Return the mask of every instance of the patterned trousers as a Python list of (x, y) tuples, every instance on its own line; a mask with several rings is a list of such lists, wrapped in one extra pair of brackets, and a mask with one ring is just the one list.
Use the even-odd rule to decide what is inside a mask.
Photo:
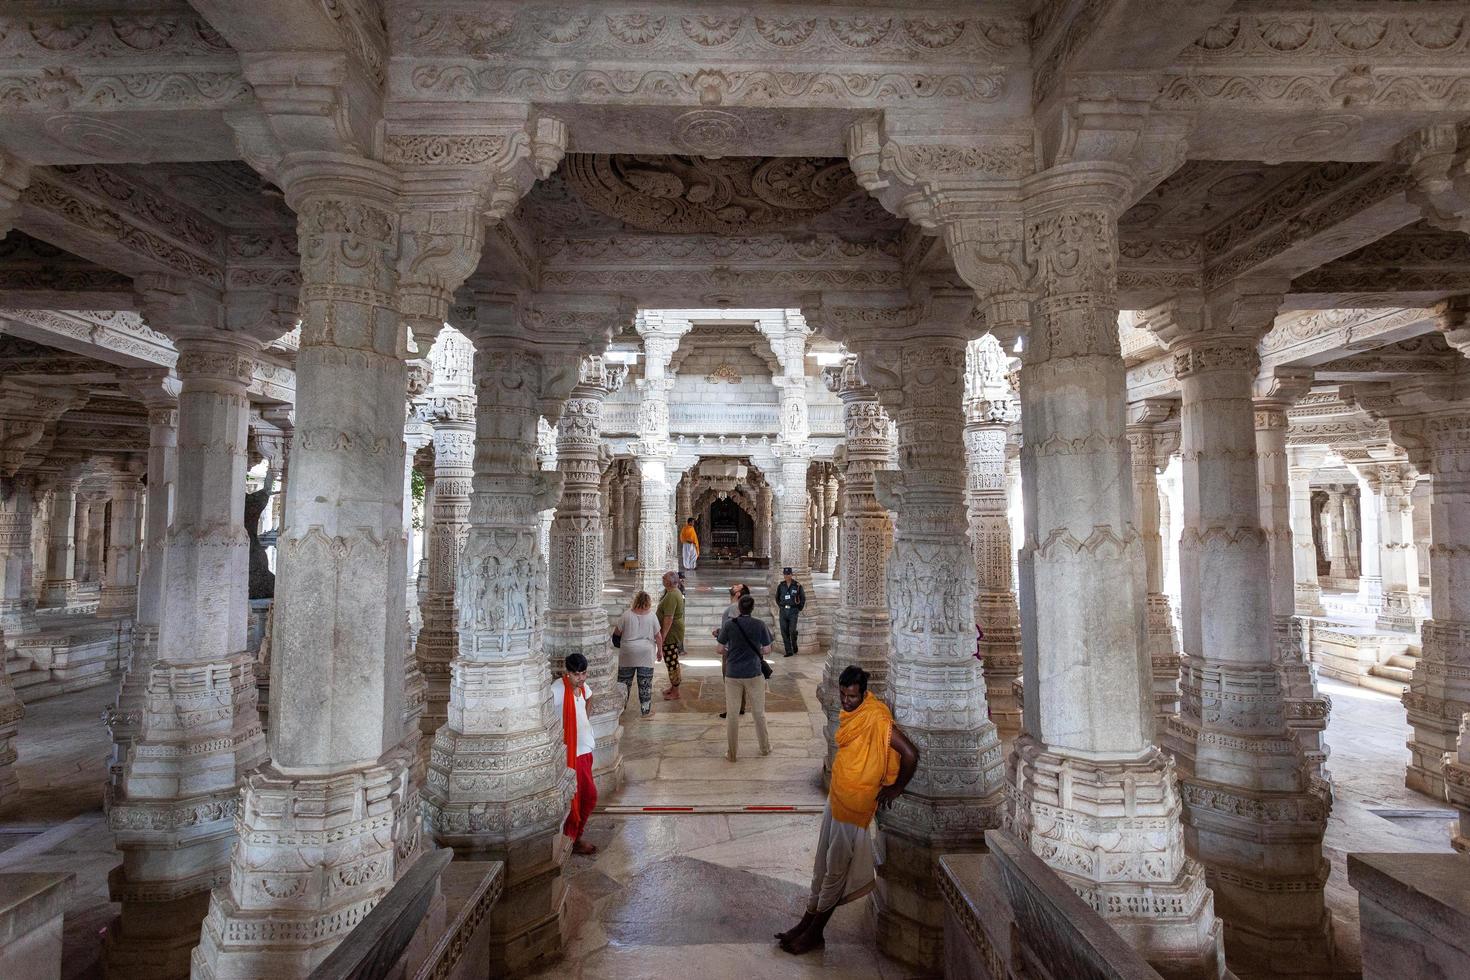
[(617, 682), (625, 687), (624, 708), (631, 692), (634, 676), (636, 671), (638, 694), (641, 713), (645, 715), (650, 714), (652, 701), (653, 667), (618, 667)]
[(663, 655), (668, 674), (671, 687), (679, 688), (682, 678), (682, 672), (680, 666), (680, 658), (683, 652), (682, 644), (666, 640), (663, 645)]

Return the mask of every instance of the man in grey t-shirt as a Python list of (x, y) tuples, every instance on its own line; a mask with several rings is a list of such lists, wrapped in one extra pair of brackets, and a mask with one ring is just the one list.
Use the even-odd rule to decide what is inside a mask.
[[(722, 613), (720, 627), (711, 631), (713, 636), (718, 640), (721, 629), (739, 615), (739, 601), (741, 597), (750, 595), (750, 590), (748, 586), (742, 583), (734, 583), (730, 588), (729, 592), (730, 602)], [(742, 691), (741, 705), (739, 713), (743, 715), (746, 709), (746, 701)], [(727, 712), (721, 712), (719, 717), (724, 720), (727, 716)]]
[(727, 736), (727, 759), (736, 762), (738, 743), (738, 715), (736, 710), (742, 697), (749, 702), (754, 718), (761, 755), (769, 755), (771, 751), (765, 717), (765, 698), (767, 684), (761, 668), (763, 657), (770, 653), (772, 638), (766, 625), (753, 617), (754, 598), (748, 594), (740, 598), (738, 606), (740, 615), (724, 624), (717, 638), (725, 677)]

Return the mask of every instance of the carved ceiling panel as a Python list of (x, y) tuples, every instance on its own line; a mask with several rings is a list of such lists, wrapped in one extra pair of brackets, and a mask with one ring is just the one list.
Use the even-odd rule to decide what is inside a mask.
[(1217, 226), (1297, 173), (1312, 166), (1308, 164), (1285, 164), (1273, 166), (1251, 161), (1194, 160), (1186, 163), (1122, 216), (1119, 223), (1122, 233), (1155, 237), (1175, 235), (1200, 235)]
[(560, 168), (568, 186), (587, 206), (625, 225), (644, 231), (664, 233), (749, 235), (763, 231), (787, 229), (823, 214), (861, 193), (846, 161), (838, 158), (656, 156), (571, 154)]

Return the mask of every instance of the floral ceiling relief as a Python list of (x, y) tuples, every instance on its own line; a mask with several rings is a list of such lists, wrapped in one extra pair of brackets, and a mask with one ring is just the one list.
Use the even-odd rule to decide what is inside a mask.
[(654, 156), (570, 154), (561, 168), (567, 183), (587, 205), (634, 228), (655, 232), (694, 234), (743, 234), (793, 225), (820, 214), (860, 192), (847, 162), (839, 158)]

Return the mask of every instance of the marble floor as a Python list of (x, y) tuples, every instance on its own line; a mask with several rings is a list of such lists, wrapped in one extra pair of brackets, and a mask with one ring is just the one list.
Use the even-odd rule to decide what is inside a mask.
[[(607, 809), (594, 815), (588, 837), (602, 849), (593, 857), (573, 857), (569, 866), (567, 957), (538, 976), (600, 978), (661, 976), (697, 970), (703, 977), (913, 977), (915, 973), (876, 952), (864, 902), (842, 908), (833, 920), (826, 949), (798, 959), (778, 951), (769, 936), (793, 922), (805, 902), (823, 792), (820, 784), (822, 715), (814, 693), (823, 666), (820, 651), (774, 660), (773, 694), (768, 705), (772, 755), (758, 755), (752, 717), (741, 718), (739, 760), (726, 761), (722, 690), (713, 644), (691, 633), (683, 697), (677, 705), (655, 698), (655, 715), (642, 720), (633, 704), (624, 715), (625, 786), (600, 801)], [(73, 870), (78, 878), (67, 920), (64, 978), (100, 977), (101, 932), (117, 911), (107, 898), (106, 875), (119, 861), (101, 811), (108, 741), (100, 717), (112, 693), (99, 687), (30, 705), (18, 742), (21, 793), (0, 810), (0, 871)], [(1325, 847), (1332, 866), (1328, 892), (1344, 968), (1351, 973), (1358, 959), (1356, 895), (1346, 881), (1345, 856), (1348, 851), (1449, 851), (1449, 817), (1386, 818), (1373, 810), (1449, 810), (1446, 805), (1402, 787), (1407, 725), (1396, 699), (1326, 679), (1320, 686), (1335, 702), (1327, 737), (1336, 796)], [(645, 812), (644, 807), (686, 807), (697, 812)], [(751, 812), (748, 807), (793, 808)], [(667, 683), (660, 670), (656, 692)]]

